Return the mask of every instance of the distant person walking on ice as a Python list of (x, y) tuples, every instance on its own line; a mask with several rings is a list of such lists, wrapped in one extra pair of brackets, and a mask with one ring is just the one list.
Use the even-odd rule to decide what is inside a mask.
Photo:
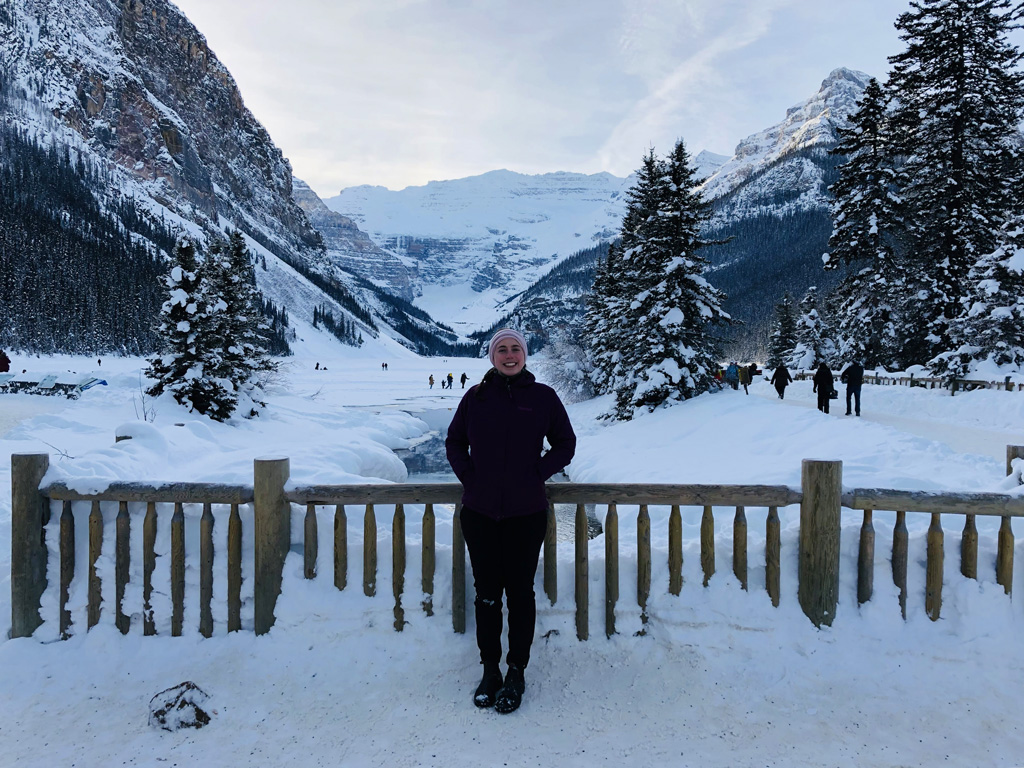
[(464, 371), (461, 375), (461, 380), (460, 378), (462, 390), (463, 389), (465, 389), (465, 385), (468, 379), (467, 375)]
[(840, 381), (846, 384), (846, 415), (851, 415), (851, 397), (855, 404), (855, 410), (856, 416), (861, 416), (861, 390), (863, 381), (864, 369), (859, 360), (855, 360), (840, 374)]
[[(496, 331), (487, 348), (492, 366), (480, 383), (466, 390), (449, 427), (446, 443), (447, 459), (463, 487), (461, 525), (470, 556), (476, 591), (476, 634), (484, 674), (473, 698), (477, 707), (493, 707), (501, 714), (518, 709), (525, 689), (524, 671), (528, 664), (537, 621), (534, 585), (540, 550), (546, 534), (548, 504), (543, 483), (566, 466), (574, 455), (577, 440), (564, 407), (553, 389), (539, 382), (526, 367), (527, 343), (521, 332), (510, 329)], [(502, 594), (508, 602), (508, 634), (507, 671), (503, 678), (499, 665), (502, 653)], [(545, 437), (552, 448), (543, 453)]]
[(434, 385), (435, 381), (433, 376), (432, 373), (429, 377), (429, 385), (430, 389), (432, 389)]
[(454, 378), (452, 373), (447, 374), (447, 380), (448, 388), (449, 390), (453, 388), (453, 384)]
[(775, 386), (779, 399), (784, 399), (784, 392), (787, 385), (793, 381), (792, 376), (784, 364), (780, 364), (773, 373), (769, 383)]
[(834, 377), (832, 371), (825, 362), (822, 362), (813, 377), (813, 391), (817, 393), (817, 408), (825, 414), (829, 414), (829, 405), (834, 389)]

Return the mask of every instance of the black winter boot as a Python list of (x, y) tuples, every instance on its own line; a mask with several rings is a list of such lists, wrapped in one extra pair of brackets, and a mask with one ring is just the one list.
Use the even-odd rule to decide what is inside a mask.
[(474, 698), (474, 702), (477, 707), (484, 708), (495, 706), (495, 698), (503, 684), (503, 680), (498, 663), (485, 663), (482, 679), (475, 692)]
[(510, 664), (507, 671), (503, 685), (498, 692), (494, 705), (496, 711), (503, 714), (513, 712), (519, 708), (525, 688), (524, 669), (516, 665)]

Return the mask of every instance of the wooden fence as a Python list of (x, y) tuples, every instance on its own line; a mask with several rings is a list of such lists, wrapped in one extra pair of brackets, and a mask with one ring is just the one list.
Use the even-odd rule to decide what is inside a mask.
[[(1024, 383), (1015, 384), (1008, 375), (1001, 381), (973, 379), (949, 379), (934, 377), (916, 377), (912, 374), (908, 375), (881, 373), (870, 371), (865, 371), (863, 380), (865, 384), (918, 387), (930, 389), (948, 389), (951, 395), (955, 395), (959, 391), (971, 391), (979, 389), (989, 389), (1012, 392), (1024, 391)], [(793, 375), (796, 380), (808, 380), (814, 377), (814, 371), (801, 371)], [(836, 375), (836, 386), (841, 385)]]
[[(103, 502), (119, 504), (115, 521), (114, 624), (126, 634), (131, 622), (122, 605), (130, 572), (131, 505), (144, 505), (142, 610), (144, 635), (157, 633), (151, 607), (158, 504), (172, 504), (170, 562), (171, 635), (182, 634), (185, 599), (185, 504), (203, 505), (199, 526), (199, 632), (208, 637), (213, 633), (214, 505), (228, 506), (226, 561), (228, 631), (241, 630), (242, 526), (239, 506), (253, 504), (253, 629), (258, 635), (268, 632), (274, 624), (285, 559), (291, 547), (292, 505), (306, 506), (303, 529), (304, 574), (307, 579), (320, 577), (317, 506), (334, 506), (333, 581), (337, 590), (348, 587), (347, 507), (363, 508), (362, 589), (367, 596), (376, 594), (378, 533), (374, 505), (395, 505), (392, 527), (392, 582), (396, 631), (405, 625), (403, 598), (406, 566), (405, 505), (424, 505), (422, 524), (422, 611), (432, 616), (436, 561), (434, 505), (449, 504), (455, 507), (452, 530), (452, 625), (458, 633), (466, 631), (466, 560), (460, 522), (460, 484), (330, 485), (288, 487), (290, 464), (287, 458), (255, 460), (253, 485), (113, 483), (100, 493), (80, 493), (60, 483), (41, 485), (50, 460), (47, 454), (12, 455), (12, 637), (30, 637), (42, 622), (41, 601), (48, 582), (46, 532), (52, 502), (61, 502), (59, 554), (60, 559), (59, 626), (63, 638), (73, 629), (67, 606), (72, 579), (86, 577), (88, 586), (87, 629), (99, 622), (103, 604), (102, 585), (97, 566), (104, 538)], [(873, 512), (895, 511), (891, 573), (906, 617), (908, 552), (907, 513), (928, 513), (925, 609), (933, 621), (940, 617), (944, 566), (942, 514), (957, 514), (966, 518), (961, 543), (961, 573), (977, 579), (977, 515), (1001, 517), (995, 577), (1011, 593), (1014, 546), (1011, 518), (1024, 516), (1024, 498), (995, 493), (967, 494), (865, 489), (842, 490), (842, 462), (804, 460), (800, 491), (786, 486), (732, 485), (549, 484), (548, 534), (544, 546), (544, 591), (553, 605), (558, 597), (554, 504), (575, 504), (575, 596), (577, 637), (589, 638), (589, 555), (586, 504), (604, 505), (605, 635), (614, 635), (619, 591), (619, 506), (637, 506), (637, 605), (644, 623), (651, 589), (652, 562), (650, 505), (670, 506), (667, 551), (670, 594), (681, 594), (683, 557), (681, 507), (701, 507), (700, 562), (705, 587), (716, 569), (714, 507), (733, 508), (732, 570), (742, 589), (748, 589), (746, 508), (766, 507), (765, 588), (775, 606), (780, 602), (781, 540), (778, 508), (800, 503), (798, 598), (802, 610), (815, 625), (831, 625), (838, 603), (842, 508), (861, 511), (857, 599), (863, 603), (872, 598), (875, 549)], [(74, 502), (89, 502), (87, 574), (76, 571)], [(1013, 458), (1024, 457), (1024, 446), (1007, 446), (1007, 473)]]

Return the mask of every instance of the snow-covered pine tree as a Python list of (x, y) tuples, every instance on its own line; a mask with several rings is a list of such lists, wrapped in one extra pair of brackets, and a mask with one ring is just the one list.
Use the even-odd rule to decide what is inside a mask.
[(594, 283), (587, 295), (587, 308), (583, 323), (583, 345), (590, 358), (590, 371), (588, 375), (595, 391), (603, 394), (611, 391), (610, 386), (615, 368), (622, 354), (618, 352), (621, 342), (617, 339), (625, 323), (621, 319), (625, 303), (618, 293), (616, 276), (621, 270), (621, 260), (616, 243), (608, 245), (608, 254), (603, 261), (598, 262), (594, 275)]
[(625, 316), (632, 343), (622, 350), (624, 366), (616, 377), (615, 418), (629, 420), (640, 410), (650, 410), (699, 395), (711, 387), (717, 363), (717, 341), (712, 328), (731, 322), (722, 308), (723, 295), (703, 277), (708, 263), (699, 250), (708, 244), (700, 238), (700, 231), (709, 214), (707, 204), (702, 199), (684, 142), (679, 140), (666, 160), (657, 160), (652, 150), (645, 159), (633, 197), (639, 204), (627, 210), (622, 233), (623, 260), (632, 298)]
[(817, 368), (822, 361), (832, 366), (836, 361), (836, 347), (828, 324), (823, 317), (818, 307), (817, 288), (811, 285), (800, 303), (800, 314), (796, 322), (795, 335), (796, 345), (785, 362), (790, 369), (803, 370)]
[(194, 411), (220, 420), (228, 417), (223, 413), (234, 397), (217, 375), (221, 365), (219, 344), (211, 333), (209, 301), (193, 243), (189, 238), (179, 238), (173, 254), (171, 270), (161, 279), (169, 297), (162, 306), (157, 332), (162, 342), (162, 352), (151, 359), (145, 375), (155, 381), (146, 393), (154, 397), (170, 391), (176, 401)]
[(951, 349), (950, 324), (964, 309), (964, 300), (972, 291), (971, 270), (981, 256), (997, 251), (999, 235), (1019, 201), (1020, 174), (1016, 146), (1019, 125), (1024, 114), (1024, 77), (1019, 69), (1022, 53), (1008, 41), (1008, 33), (1018, 25), (1020, 3), (1007, 0), (913, 0), (895, 24), (907, 50), (890, 58), (889, 92), (898, 96), (893, 105), (892, 122), (896, 153), (906, 159), (902, 170), (907, 181), (900, 194), (906, 206), (910, 234), (908, 272), (917, 280), (911, 305), (921, 316), (906, 318), (900, 327), (912, 336), (904, 339), (905, 357), (920, 363)]
[(773, 324), (773, 329), (769, 343), (767, 366), (774, 369), (786, 363), (796, 346), (796, 312), (791, 295), (787, 291), (775, 308), (775, 316)]
[(211, 344), (220, 350), (219, 364), (214, 373), (226, 391), (217, 411), (223, 421), (240, 405), (246, 417), (255, 415), (264, 404), (262, 400), (260, 374), (275, 368), (267, 353), (269, 325), (262, 315), (262, 299), (256, 288), (254, 268), (243, 236), (237, 231), (231, 231), (226, 242), (215, 240), (210, 244), (203, 272), (208, 296), (208, 309)]
[(848, 158), (839, 168), (839, 179), (831, 186), (833, 231), (829, 241), (829, 252), (823, 256), (825, 269), (835, 269), (844, 263), (857, 269), (835, 289), (835, 332), (838, 355), (843, 359), (858, 357), (869, 367), (898, 364), (897, 335), (900, 307), (908, 291), (906, 276), (898, 263), (905, 253), (899, 246), (905, 230), (900, 201), (896, 192), (899, 182), (890, 149), (888, 132), (887, 97), (877, 80), (871, 78), (848, 125), (838, 129), (840, 141), (831, 153)]
[(1008, 232), (1004, 243), (993, 252), (982, 257), (974, 267), (971, 276), (972, 293), (967, 298), (967, 311), (952, 323), (950, 333), (954, 348), (936, 358), (931, 367), (946, 378), (966, 378), (979, 363), (988, 363), (1010, 372), (1024, 371), (1024, 227), (1018, 225)]

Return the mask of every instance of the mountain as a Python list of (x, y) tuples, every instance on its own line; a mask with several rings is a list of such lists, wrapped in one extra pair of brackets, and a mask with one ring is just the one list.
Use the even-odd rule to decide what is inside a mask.
[[(452, 332), (436, 327), (422, 311), (400, 305), (356, 273), (359, 253), (386, 256), (351, 224), (333, 218), (317, 220), (333, 239), (330, 250), (302, 206), (304, 184), (296, 191), (289, 163), (245, 104), (234, 80), (190, 21), (168, 0), (10, 0), (0, 7), (0, 171), (13, 181), (0, 190), (0, 216), (6, 236), (0, 295), (0, 342), (36, 349), (45, 336), (71, 351), (98, 348), (151, 352), (153, 339), (145, 334), (161, 301), (152, 271), (164, 262), (178, 233), (204, 237), (239, 229), (263, 267), (256, 272), (260, 291), (294, 317), (312, 321), (314, 310), (322, 305), (374, 337), (381, 331), (417, 349), (419, 344), (394, 330), (394, 321), (454, 339)], [(116, 335), (70, 343), (59, 326), (30, 330), (12, 306), (27, 289), (27, 306), (65, 304), (81, 337), (95, 322), (97, 308), (116, 314), (103, 295), (110, 278), (103, 262), (112, 245), (124, 252), (119, 269), (150, 276), (138, 284), (141, 301), (125, 303), (120, 315), (136, 318), (130, 330), (119, 316), (108, 321), (134, 338), (117, 340)], [(63, 261), (31, 246), (60, 232)], [(400, 286), (401, 262), (389, 278)], [(323, 214), (311, 203), (313, 218)], [(49, 182), (60, 178), (60, 190)]]
[(416, 304), (463, 332), (488, 326), (501, 316), (503, 302), (529, 288), (563, 258), (616, 236), (624, 210), (623, 192), (629, 187), (629, 181), (606, 173), (588, 175), (564, 172), (530, 176), (502, 169), (478, 176), (392, 191), (382, 187), (365, 186), (343, 189), (339, 195), (323, 200), (328, 208), (351, 219), (381, 247), (395, 254), (409, 267)]
[[(701, 152), (692, 161), (700, 176), (708, 176), (701, 189), (711, 204), (712, 216), (704, 238), (728, 242), (707, 247), (703, 253), (711, 263), (708, 279), (727, 294), (725, 308), (740, 324), (726, 331), (725, 348), (730, 355), (757, 360), (765, 349), (776, 304), (786, 290), (799, 300), (810, 285), (817, 285), (824, 293), (846, 274), (842, 269), (825, 274), (820, 259), (832, 230), (827, 191), (843, 158), (829, 154), (837, 142), (837, 128), (846, 122), (870, 76), (843, 67), (833, 71), (810, 98), (788, 109), (784, 121), (741, 141), (730, 159)], [(540, 330), (545, 312), (551, 312), (554, 328), (565, 328), (568, 336), (576, 335), (585, 305), (584, 292), (573, 293), (582, 273), (593, 275), (593, 265), (571, 259), (573, 277), (567, 281), (561, 270), (552, 270), (553, 281), (543, 280), (501, 307), (508, 313), (502, 321), (536, 329), (534, 337), (543, 344), (550, 334)], [(595, 257), (603, 252), (594, 250), (579, 255)]]

